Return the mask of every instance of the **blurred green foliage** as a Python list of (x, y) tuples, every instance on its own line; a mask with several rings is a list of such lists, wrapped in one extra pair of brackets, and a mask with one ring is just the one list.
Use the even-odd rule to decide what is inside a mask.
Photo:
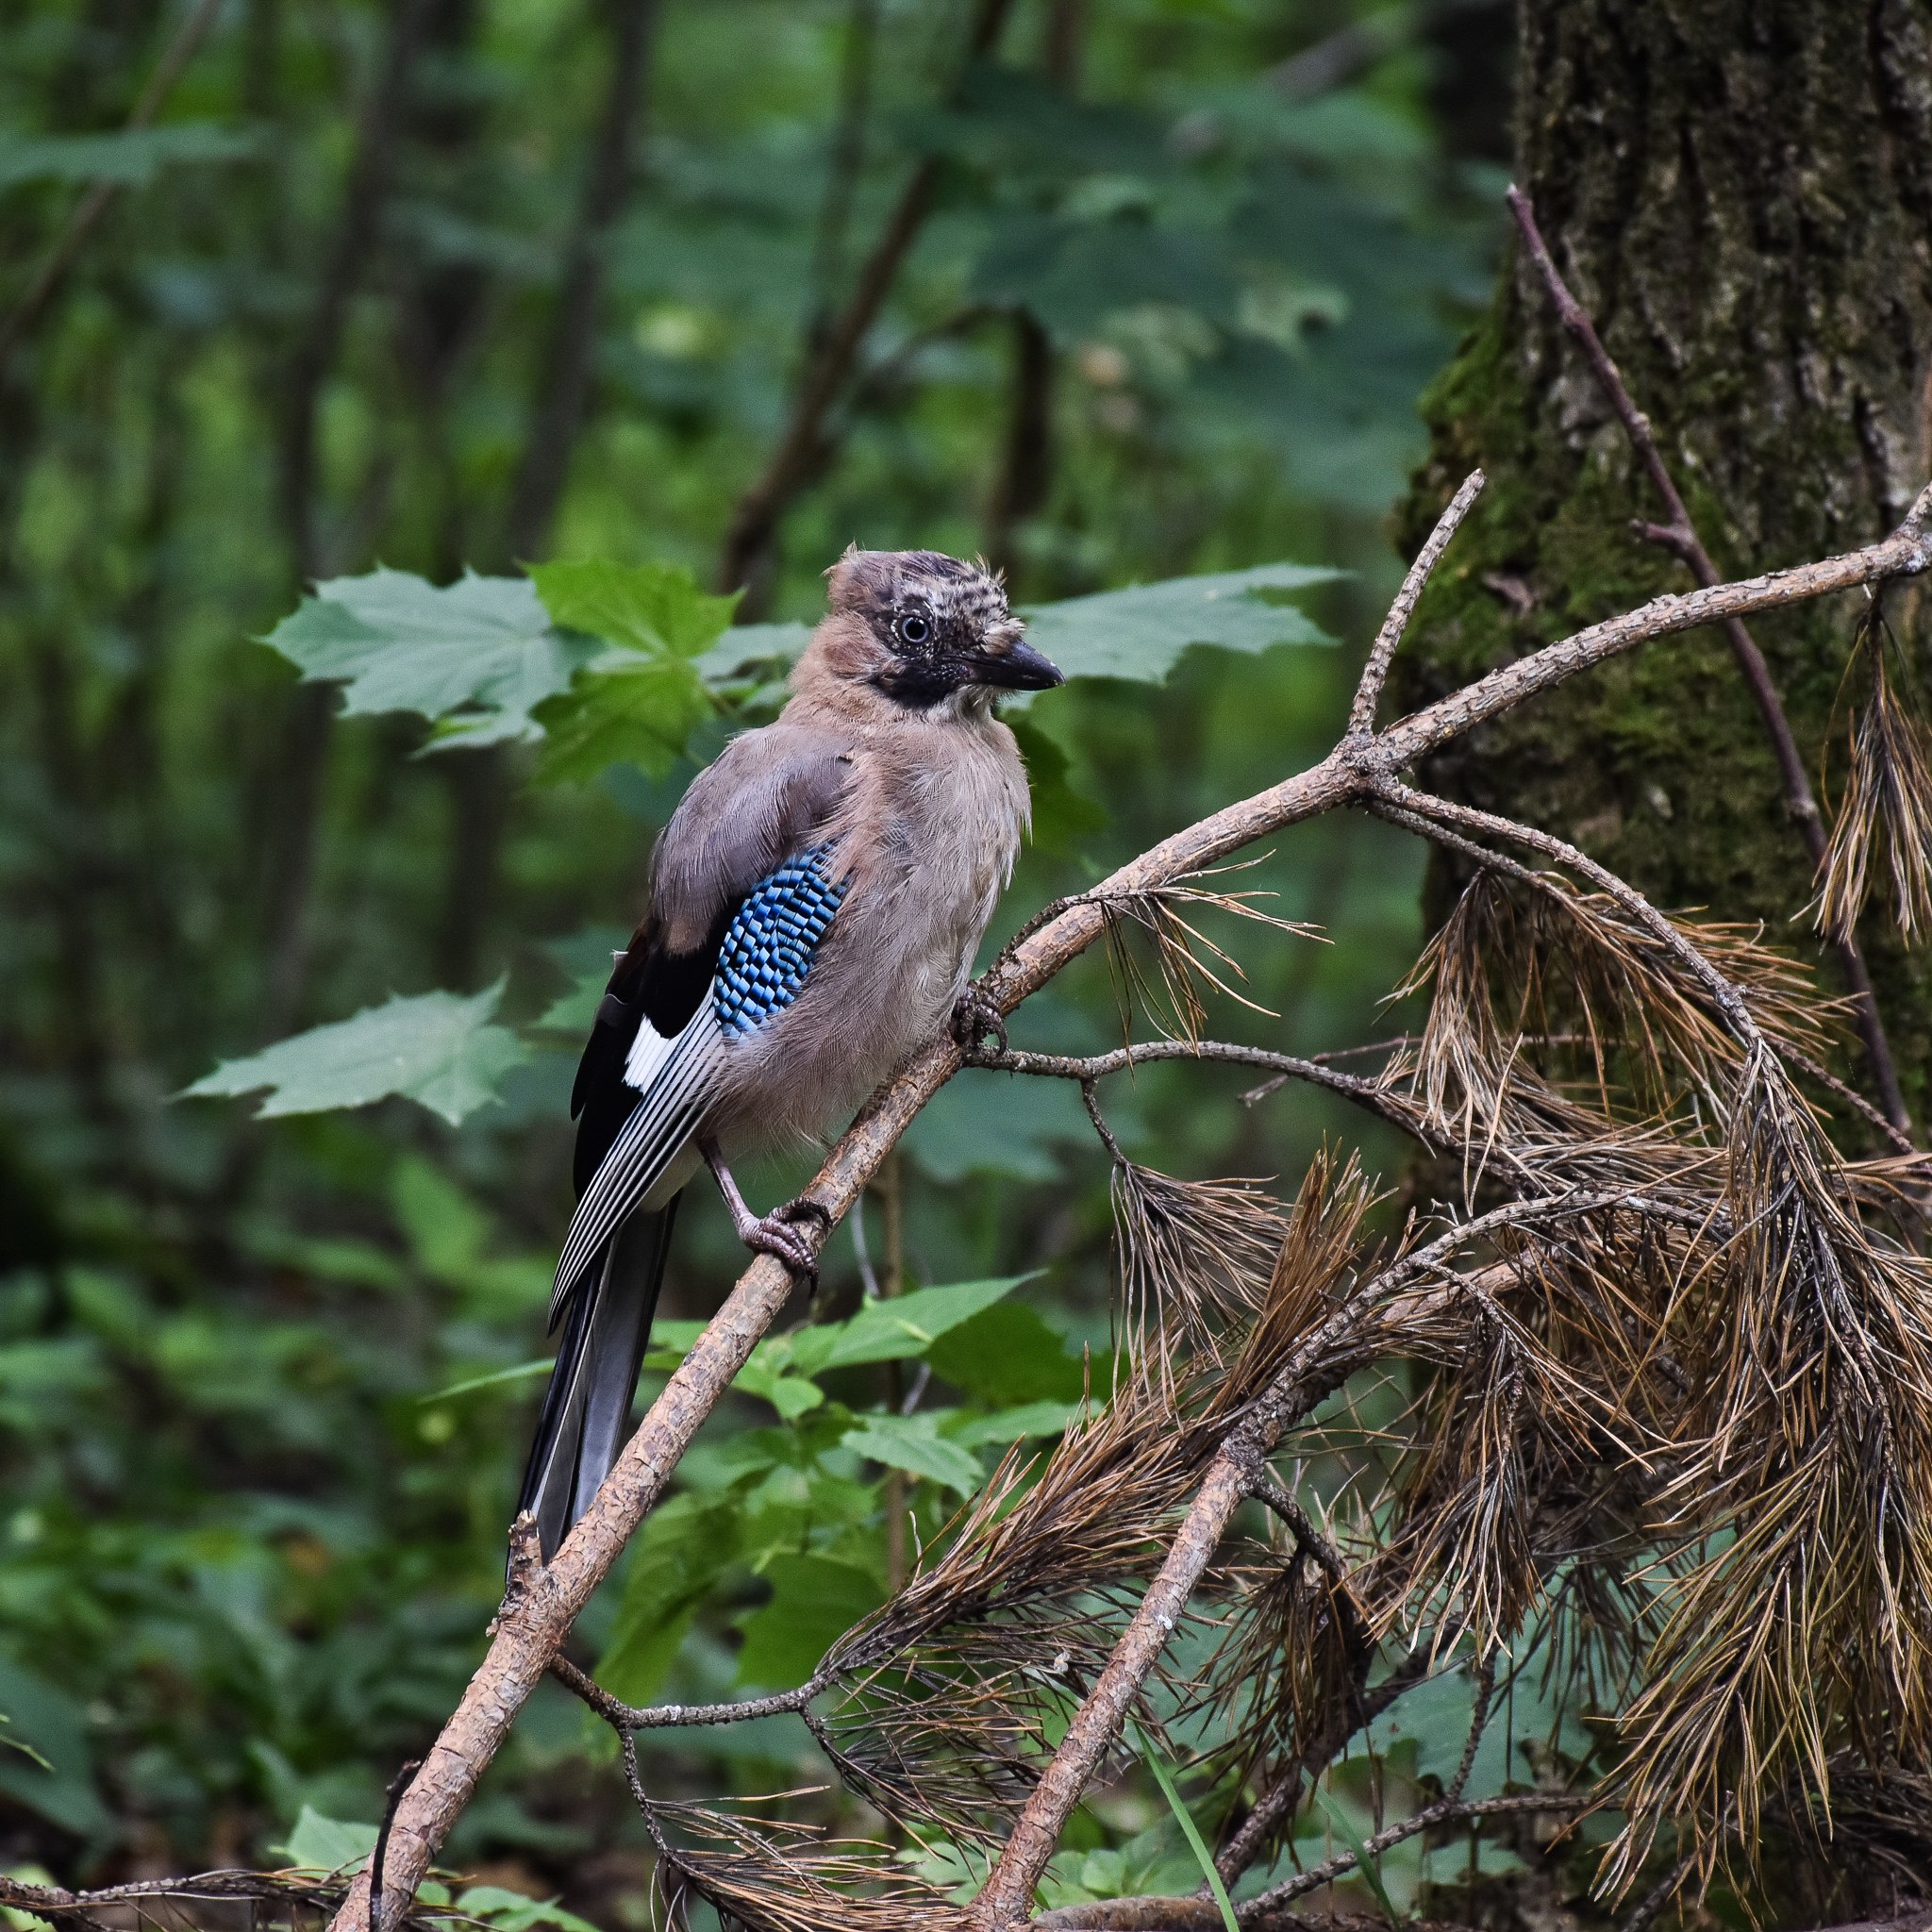
[[(569, 1211), (567, 1096), (577, 1032), (631, 917), (652, 829), (729, 731), (771, 715), (828, 564), (848, 541), (988, 552), (1078, 679), (1015, 712), (1036, 783), (1039, 825), (999, 930), (1180, 824), (1325, 751), (1391, 564), (1378, 523), (1419, 443), (1411, 405), (1488, 276), (1490, 171), (1442, 138), (1441, 89), (1502, 85), (1407, 13), (1384, 18), (1368, 61), (1313, 95), (1279, 63), (1350, 25), (1350, 0), (1018, 6), (991, 58), (963, 66), (964, 8), (942, 0), (650, 8), (633, 162), (603, 228), (578, 409), (546, 429), (607, 99), (631, 8), (456, 0), (255, 0), (221, 12), (149, 130), (115, 132), (186, 9), (56, 3), (0, 18), (0, 316), (24, 296), (89, 182), (121, 192), (0, 373), (0, 1855), (75, 1877), (312, 1855), (335, 1821), (366, 1821), (461, 1689), (500, 1589), (503, 1532), (540, 1380), (550, 1261)], [(860, 1305), (858, 1251), (841, 1236), (813, 1325), (766, 1341), (580, 1634), (623, 1694), (701, 1698), (794, 1682), (889, 1584), (888, 1489), (931, 1535), (1008, 1442), (1050, 1438), (1074, 1403), (1105, 1399), (1109, 1321), (1106, 1170), (1072, 1091), (974, 1072), (948, 1087), (906, 1141), (902, 1303)], [(1384, 827), (1325, 823), (1289, 837), (1239, 881), (1329, 941), (1234, 931), (1254, 1007), (1217, 1002), (1217, 1032), (1306, 1051), (1371, 1040), (1417, 936), (1418, 856)], [(640, 1910), (642, 1841), (596, 1734), (546, 1690), (449, 1848), (453, 1861), (620, 1919)], [(933, 202), (742, 604), (709, 592), (721, 542), (907, 175), (936, 157)], [(1305, 1092), (1238, 1107), (1238, 1074), (1157, 1066), (1106, 1093), (1110, 1124), (1136, 1156), (1176, 1172), (1295, 1174), (1324, 1135), (1360, 1127)], [(781, 1719), (667, 1747), (662, 1781), (707, 1791), (796, 1784), (812, 1761), (803, 1729)], [(693, 1191), (644, 1394), (737, 1269), (728, 1224)], [(1070, 1856), (1068, 1899), (1191, 1857), (1153, 1787)], [(1089, 1051), (1118, 1036), (1115, 991), (1098, 956), (1028, 1006), (1015, 1041)]]

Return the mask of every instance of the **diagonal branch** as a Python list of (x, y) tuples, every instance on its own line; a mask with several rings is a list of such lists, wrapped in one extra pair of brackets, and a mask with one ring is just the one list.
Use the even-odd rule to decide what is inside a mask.
[(1485, 485), (1484, 473), (1478, 468), (1467, 476), (1410, 566), (1374, 642), (1351, 706), (1346, 735), (1352, 740), (1364, 741), (1373, 736), (1377, 704), (1391, 662), (1427, 580)]
[[(854, 372), (860, 350), (929, 214), (942, 162), (937, 154), (926, 154), (915, 164), (858, 274), (844, 307), (818, 328), (789, 418), (764, 467), (735, 506), (723, 541), (717, 587), (729, 592), (758, 576), (783, 511), (818, 472), (826, 456), (825, 422)], [(966, 50), (968, 63), (991, 52), (1010, 9), (1011, 0), (977, 0)]]
[[(64, 227), (25, 294), (0, 325), (0, 371), (15, 348), (31, 332), (123, 184), (105, 180), (93, 183), (74, 208)], [(146, 128), (156, 116), (221, 10), (221, 0), (198, 0), (179, 25), (124, 125), (124, 132)]]
[[(1728, 614), (1763, 609), (1932, 568), (1932, 543), (1921, 526), (1932, 505), (1928, 488), (1898, 532), (1876, 545), (1809, 565), (1648, 604), (1507, 665), (1390, 727), (1366, 744), (1343, 744), (1312, 768), (1202, 820), (1141, 854), (1092, 892), (1071, 901), (1008, 948), (977, 984), (980, 994), (1002, 1012), (1011, 1012), (1103, 934), (1107, 898), (1168, 886), (1275, 831), (1364, 798), (1377, 779), (1559, 682), (1650, 640), (1685, 632)], [(779, 1262), (763, 1256), (753, 1261), (636, 1431), (587, 1512), (551, 1561), (502, 1613), (491, 1647), (398, 1809), (391, 1840), (388, 1923), (398, 1924), (398, 1896), (408, 1898), (506, 1737), (517, 1712), (561, 1649), (575, 1618), (664, 1489), (678, 1459), (790, 1295), (791, 1283)], [(827, 1158), (808, 1191), (835, 1222), (843, 1215), (920, 1109), (963, 1062), (959, 1046), (945, 1037), (920, 1053), (875, 1094)], [(367, 1882), (359, 1880), (335, 1921), (337, 1932), (362, 1932), (367, 1923)], [(808, 1224), (801, 1228), (816, 1248), (828, 1231)]]
[(1354, 1734), (1391, 1707), (1400, 1696), (1426, 1679), (1436, 1652), (1433, 1643), (1423, 1640), (1375, 1686), (1362, 1690), (1353, 1707), (1328, 1726), (1289, 1763), (1257, 1803), (1216, 1857), (1216, 1867), (1224, 1884), (1231, 1886), (1274, 1840), (1280, 1826), (1298, 1807), (1305, 1780), (1319, 1772)]
[(626, 1706), (569, 1659), (558, 1656), (549, 1666), (553, 1674), (616, 1730), (625, 1734), (639, 1729), (711, 1726), (780, 1715), (805, 1713), (809, 1704), (834, 1682), (833, 1674), (823, 1668), (796, 1689), (761, 1697), (703, 1706), (672, 1705), (643, 1707)]
[(1034, 1076), (1073, 1080), (1085, 1084), (1148, 1062), (1185, 1060), (1232, 1064), (1269, 1071), (1278, 1082), (1294, 1078), (1337, 1093), (1432, 1147), (1435, 1143), (1418, 1109), (1401, 1095), (1374, 1079), (1349, 1074), (1316, 1060), (1227, 1042), (1180, 1040), (1139, 1042), (1094, 1057), (1077, 1058), (1018, 1050), (973, 1052), (964, 1062), (969, 1067)]
[[(1548, 291), (1563, 325), (1577, 341), (1600, 388), (1620, 421), (1671, 521), (1665, 525), (1637, 520), (1636, 533), (1678, 556), (1705, 588), (1718, 584), (1722, 578), (1663, 460), (1649, 418), (1637, 406), (1588, 313), (1565, 284), (1540, 229), (1530, 199), (1513, 185), (1505, 196), (1528, 252)], [(1740, 616), (1725, 619), (1722, 629), (1761, 718), (1779, 770), (1787, 811), (1800, 828), (1815, 874), (1825, 862), (1827, 841), (1820, 812), (1779, 692), (1764, 655)], [(1855, 1001), (1859, 1030), (1885, 1114), (1893, 1129), (1909, 1137), (1911, 1124), (1865, 959), (1850, 928), (1833, 940), (1842, 974)]]
[(1239, 1507), (1251, 1491), (1252, 1472), (1267, 1457), (1286, 1429), (1332, 1386), (1336, 1360), (1371, 1359), (1399, 1324), (1398, 1309), (1443, 1305), (1465, 1285), (1458, 1275), (1427, 1291), (1415, 1288), (1420, 1280), (1444, 1277), (1448, 1258), (1471, 1241), (1499, 1227), (1523, 1227), (1627, 1205), (1627, 1194), (1576, 1191), (1556, 1199), (1513, 1202), (1465, 1222), (1397, 1261), (1310, 1330), (1263, 1393), (1239, 1416), (1210, 1464), (1161, 1566), (1029, 1796), (974, 1905), (975, 1923), (991, 1932), (1023, 1922), (1061, 1832), (1164, 1650)]

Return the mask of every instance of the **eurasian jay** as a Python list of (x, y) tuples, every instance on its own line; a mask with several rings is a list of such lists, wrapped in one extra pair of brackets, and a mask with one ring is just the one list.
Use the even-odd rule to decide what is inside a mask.
[(534, 1515), (545, 1561), (587, 1507), (621, 1447), (662, 1278), (677, 1199), (701, 1160), (711, 1169), (742, 1241), (809, 1280), (817, 1271), (800, 1223), (825, 1210), (803, 1197), (759, 1218), (745, 1206), (727, 1159), (827, 1131), (953, 1015), (1030, 814), (1028, 787), (1014, 735), (991, 714), (996, 691), (1056, 686), (1062, 674), (1024, 640), (999, 584), (981, 569), (932, 552), (849, 552), (830, 573), (829, 608), (797, 664), (781, 716), (735, 739), (692, 782), (659, 838), (650, 868), (645, 915), (609, 979), (573, 1088), (578, 1202), (555, 1277), (550, 1321), (565, 1323), (518, 1505)]

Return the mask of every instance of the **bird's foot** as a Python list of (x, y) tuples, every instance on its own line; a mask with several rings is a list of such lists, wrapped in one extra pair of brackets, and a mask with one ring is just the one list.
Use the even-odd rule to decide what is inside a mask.
[(952, 1018), (953, 1036), (968, 1060), (981, 1057), (983, 1041), (990, 1038), (995, 1041), (999, 1052), (1003, 1054), (1009, 1050), (1004, 1013), (989, 996), (975, 986), (970, 986), (956, 1004)]
[(819, 1279), (819, 1261), (815, 1246), (798, 1224), (803, 1222), (817, 1222), (822, 1227), (830, 1228), (831, 1216), (822, 1204), (802, 1194), (758, 1220), (750, 1220), (738, 1230), (746, 1247), (755, 1252), (770, 1255), (776, 1258), (815, 1295)]

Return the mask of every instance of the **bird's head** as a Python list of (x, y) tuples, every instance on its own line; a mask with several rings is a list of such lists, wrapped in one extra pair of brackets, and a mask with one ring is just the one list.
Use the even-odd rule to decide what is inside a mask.
[(983, 711), (999, 691), (1048, 689), (1064, 681), (1060, 670), (1024, 640), (1022, 624), (1010, 614), (1001, 583), (984, 568), (930, 551), (870, 552), (853, 548), (828, 572), (830, 614), (816, 637), (813, 654), (834, 676), (864, 686), (907, 711), (928, 713), (940, 708)]

